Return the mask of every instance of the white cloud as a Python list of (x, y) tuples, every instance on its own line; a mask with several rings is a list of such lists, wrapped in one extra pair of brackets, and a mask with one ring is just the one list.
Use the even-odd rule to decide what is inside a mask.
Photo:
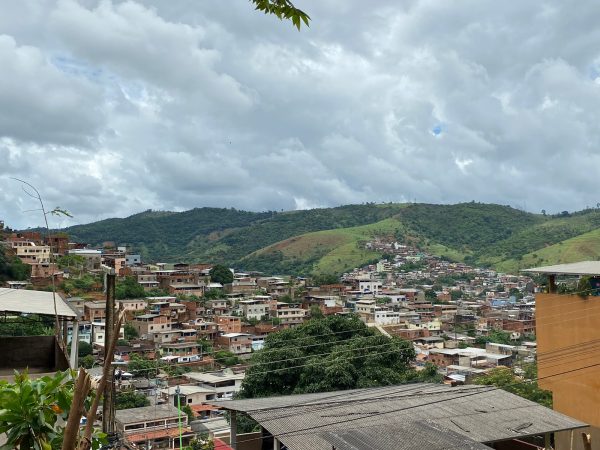
[(0, 76), (0, 216), (15, 226), (36, 225), (39, 220), (22, 214), (29, 200), (8, 176), (24, 177), (39, 186), (49, 201), (73, 211), (76, 223), (129, 214), (148, 208), (178, 210), (200, 206), (232, 206), (244, 209), (289, 209), (375, 201), (404, 201), (450, 202), (475, 200), (527, 206), (534, 210), (561, 211), (598, 203), (599, 178), (581, 175), (599, 163), (600, 52), (598, 48), (600, 11), (591, 0), (578, 3), (577, 9), (560, 2), (493, 2), (489, 0), (466, 4), (431, 0), (379, 1), (367, 8), (359, 0), (303, 1), (314, 21), (299, 33), (289, 24), (255, 12), (247, 2), (57, 0), (11, 2), (0, 0), (0, 59), (4, 64)]

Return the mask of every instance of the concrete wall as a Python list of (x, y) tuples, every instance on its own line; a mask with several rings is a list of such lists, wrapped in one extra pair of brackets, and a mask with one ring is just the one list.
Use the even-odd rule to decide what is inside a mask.
[(26, 368), (30, 368), (32, 372), (50, 372), (58, 370), (65, 370), (69, 367), (66, 358), (56, 343), (54, 336), (27, 336), (25, 337), (1, 337), (0, 342), (0, 371), (4, 372), (16, 369), (21, 370)]

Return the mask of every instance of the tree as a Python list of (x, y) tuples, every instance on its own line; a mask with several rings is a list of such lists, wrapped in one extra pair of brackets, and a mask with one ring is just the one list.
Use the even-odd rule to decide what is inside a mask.
[(218, 299), (223, 298), (223, 289), (213, 288), (205, 292), (203, 298), (206, 300), (214, 300)]
[(415, 355), (411, 344), (397, 337), (389, 338), (368, 327), (357, 317), (330, 316), (323, 319), (311, 320), (298, 327), (271, 334), (265, 338), (265, 347), (253, 355), (239, 394), (240, 398), (247, 398), (349, 389), (356, 388), (398, 384), (417, 378), (417, 373), (409, 366)]
[(185, 406), (181, 407), (181, 411), (187, 415), (188, 419), (188, 423), (190, 423), (196, 419), (195, 415), (193, 411), (189, 405), (183, 405)]
[(256, 7), (256, 10), (262, 11), (266, 14), (272, 14), (276, 16), (281, 20), (285, 19), (290, 20), (299, 31), (303, 22), (308, 27), (310, 18), (305, 12), (295, 7), (290, 0), (252, 0)]
[(204, 433), (205, 434), (201, 434), (196, 438), (191, 440), (188, 447), (185, 448), (185, 450), (214, 450), (215, 446), (213, 440), (209, 438), (208, 434)]
[(223, 365), (227, 366), (231, 366), (239, 364), (239, 359), (236, 355), (229, 351), (224, 350), (220, 350), (215, 353), (215, 361)]
[(463, 297), (464, 293), (460, 290), (451, 290), (450, 292), (451, 298), (454, 302), (455, 301)]
[(438, 300), (436, 292), (431, 289), (427, 289), (424, 293), (426, 301), (427, 300), (433, 302), (437, 302)]
[(80, 367), (84, 367), (84, 368), (88, 369), (92, 368), (95, 362), (95, 360), (94, 356), (90, 354), (83, 357), (79, 359), (79, 363)]
[(81, 276), (84, 270), (86, 265), (86, 258), (80, 255), (68, 254), (57, 258), (56, 263), (60, 269), (66, 269), (70, 272)]
[(146, 296), (146, 294), (143, 287), (139, 284), (135, 278), (131, 276), (127, 276), (117, 281), (115, 291), (115, 295), (117, 299), (142, 298)]
[(134, 377), (143, 377), (148, 378), (156, 374), (160, 363), (155, 360), (150, 360), (142, 357), (136, 354), (132, 354), (128, 366), (128, 371), (133, 373)]
[[(0, 380), (0, 433), (7, 440), (2, 448), (11, 449), (31, 449), (42, 450), (57, 449), (61, 448), (64, 427), (69, 415), (74, 393), (74, 381), (69, 375), (69, 370), (49, 376), (33, 379), (29, 378), (28, 373), (16, 373), (14, 384), (5, 380)], [(94, 434), (92, 438), (92, 448), (99, 448), (100, 443), (105, 442), (102, 435)]]
[(486, 336), (480, 336), (476, 338), (475, 343), (479, 345), (485, 346), (485, 344), (489, 342), (494, 343), (510, 345), (512, 342), (510, 338), (510, 333), (504, 331), (498, 330), (493, 330)]
[(126, 409), (142, 407), (150, 405), (150, 401), (145, 395), (138, 393), (133, 390), (123, 391), (117, 392), (115, 404), (115, 408), (118, 410), (122, 409)]
[[(532, 379), (521, 379), (516, 376), (510, 368), (504, 367), (495, 367), (486, 374), (473, 379), (475, 384), (495, 386), (522, 397), (552, 409), (552, 392), (540, 389), (535, 379), (537, 376), (537, 371)], [(531, 375), (531, 369), (528, 374)]]
[(138, 338), (139, 334), (137, 330), (132, 324), (128, 323), (127, 322), (124, 326), (124, 336), (127, 341)]
[(312, 305), (310, 308), (310, 317), (313, 319), (320, 319), (324, 318), (324, 315), (320, 308), (316, 305)]
[(90, 344), (84, 341), (79, 341), (78, 346), (78, 355), (80, 358), (85, 356), (92, 355), (93, 351), (93, 346)]
[(214, 282), (219, 283), (223, 285), (233, 282), (233, 274), (229, 268), (225, 266), (221, 265), (215, 265), (210, 269), (209, 273), (211, 281)]
[(15, 256), (10, 256), (6, 255), (6, 251), (3, 246), (0, 246), (0, 282), (7, 281), (24, 281), (28, 279), (30, 274), (31, 268), (28, 264), (24, 264), (21, 259)]

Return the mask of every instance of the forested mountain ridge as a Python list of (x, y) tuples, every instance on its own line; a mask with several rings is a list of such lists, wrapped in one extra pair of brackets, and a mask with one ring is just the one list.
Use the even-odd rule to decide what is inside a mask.
[(378, 258), (380, 254), (365, 249), (363, 244), (377, 236), (389, 236), (449, 258), (511, 271), (527, 265), (545, 264), (600, 257), (600, 233), (593, 232), (600, 228), (600, 210), (590, 209), (575, 213), (550, 216), (528, 213), (504, 205), (472, 203), (451, 205), (413, 204), (370, 204), (285, 212), (251, 212), (220, 208), (198, 208), (182, 212), (166, 212), (148, 211), (121, 219), (110, 219), (64, 229), (73, 240), (98, 245), (105, 241), (129, 245), (147, 261), (179, 261), (224, 263), (246, 270), (261, 270), (272, 273), (309, 274), (315, 272), (337, 273)]

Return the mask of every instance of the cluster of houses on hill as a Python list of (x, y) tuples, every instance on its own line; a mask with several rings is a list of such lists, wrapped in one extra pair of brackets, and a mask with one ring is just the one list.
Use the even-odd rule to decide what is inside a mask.
[[(30, 281), (7, 282), (9, 288), (44, 287), (53, 272), (58, 280), (80, 276), (82, 272), (100, 274), (110, 271), (122, 279), (134, 280), (147, 295), (116, 301), (126, 314), (115, 353), (116, 359), (126, 363), (136, 355), (184, 370), (161, 381), (158, 376), (152, 383), (134, 378), (123, 383), (151, 396), (154, 405), (161, 405), (161, 422), (157, 426), (156, 413), (146, 415), (141, 407), (136, 412), (118, 411), (117, 421), (130, 442), (143, 445), (151, 441), (158, 445), (172, 445), (176, 437), (177, 399), (190, 407), (195, 417), (205, 419), (201, 428), (193, 430), (192, 423), (185, 425), (188, 441), (198, 431), (206, 431), (216, 438), (229, 434), (229, 428), (211, 401), (231, 398), (240, 388), (246, 361), (252, 353), (262, 348), (266, 336), (279, 330), (300, 325), (315, 316), (356, 314), (368, 325), (387, 335), (394, 335), (412, 341), (417, 352), (416, 365), (435, 364), (445, 376), (448, 383), (466, 383), (473, 376), (500, 365), (511, 366), (520, 361), (533, 361), (536, 345), (528, 340), (535, 330), (534, 286), (530, 277), (506, 275), (445, 260), (396, 242), (375, 240), (366, 245), (385, 254), (388, 258), (345, 274), (335, 283), (315, 287), (310, 278), (268, 275), (231, 270), (230, 282), (218, 282), (210, 277), (212, 264), (144, 263), (139, 255), (112, 244), (97, 249), (71, 243), (64, 234), (43, 238), (37, 233), (7, 233), (2, 244), (33, 269)], [(67, 328), (67, 338), (91, 344), (97, 359), (104, 357), (106, 303), (100, 286), (98, 291), (63, 299), (78, 316)], [(75, 254), (82, 263), (79, 274), (55, 264), (56, 257)], [(483, 347), (477, 339), (501, 330), (510, 342), (504, 344), (489, 342)], [(174, 385), (183, 385), (176, 394)]]

